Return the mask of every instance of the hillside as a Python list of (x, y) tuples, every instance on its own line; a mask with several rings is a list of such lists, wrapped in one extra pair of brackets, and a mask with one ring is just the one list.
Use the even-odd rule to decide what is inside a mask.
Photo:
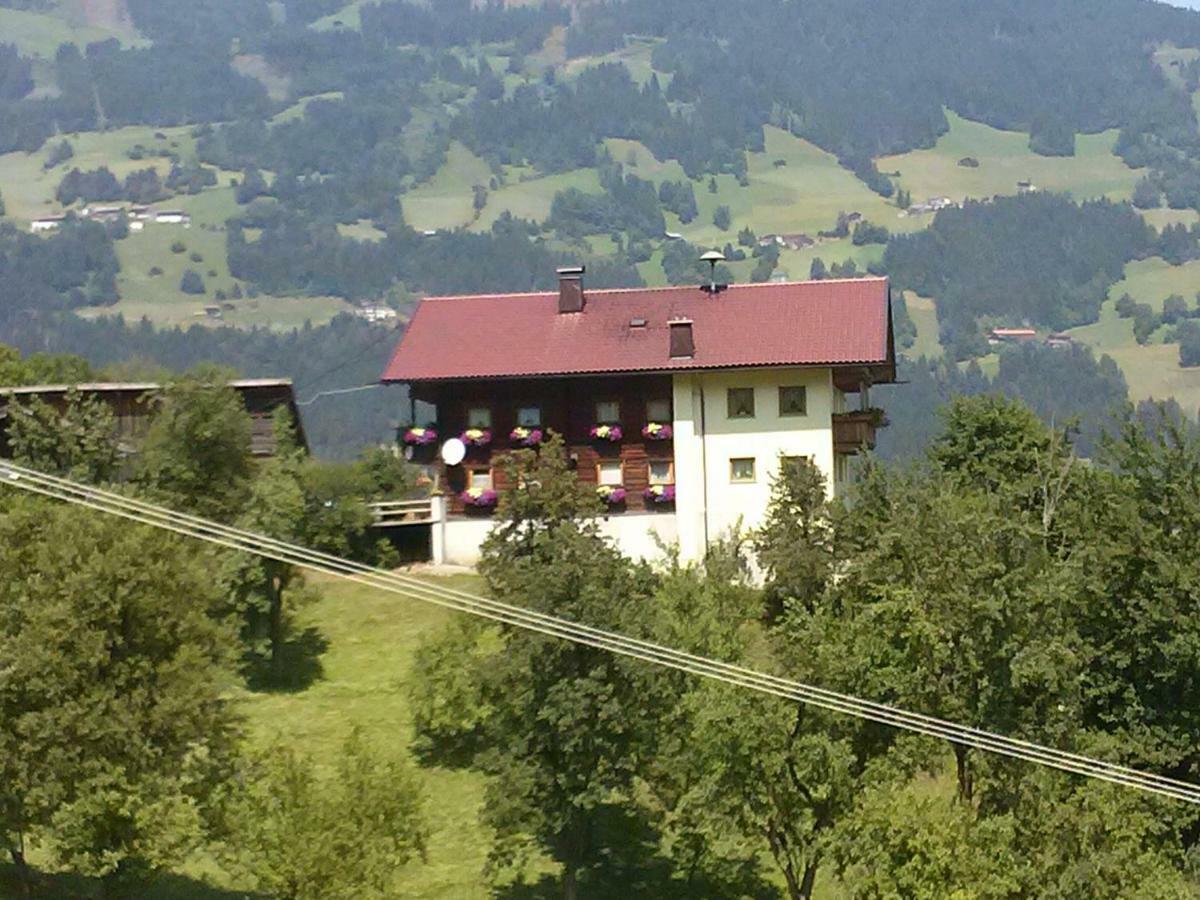
[[(928, 229), (941, 206), (1035, 192), (1128, 203), (1156, 230), (1200, 224), (1200, 14), (1127, 0), (1108, 0), (1086, 17), (1074, 1), (995, 0), (966, 18), (947, 0), (919, 0), (899, 23), (875, 0), (813, 3), (804, 23), (780, 0), (753, 0), (740, 18), (692, 3), (473, 6), (464, 0), (340, 4), (337, 0), (166, 0), (0, 0), (0, 57), (0, 190), (7, 222), (20, 231), (63, 213), (94, 219), (96, 206), (181, 211), (190, 223), (108, 222), (118, 266), (113, 291), (63, 297), (73, 315), (145, 318), (158, 327), (223, 324), (286, 330), (370, 303), (392, 305), (402, 317), (413, 293), (545, 287), (556, 263), (586, 261), (593, 286), (693, 281), (700, 249), (726, 248), (726, 277), (742, 281), (883, 270), (886, 242)], [(1097, 307), (1079, 339), (1119, 360), (1137, 396), (1189, 389), (1164, 344), (1126, 346), (1116, 329), (1093, 341), (1107, 313)], [(989, 325), (1027, 324), (1019, 305), (993, 307), (968, 341), (927, 334), (933, 321), (965, 323), (950, 292), (920, 291), (932, 303), (908, 353), (950, 345), (957, 358), (976, 354)], [(1190, 298), (1200, 287), (1187, 267), (1170, 277), (1173, 292)], [(1150, 281), (1135, 296), (1161, 304)], [(471, 258), (474, 272), (446, 263)]]

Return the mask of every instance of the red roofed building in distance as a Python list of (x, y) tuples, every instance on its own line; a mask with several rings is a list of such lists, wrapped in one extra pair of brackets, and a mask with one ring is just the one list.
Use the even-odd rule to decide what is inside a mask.
[[(497, 455), (557, 432), (563, 436), (578, 476), (610, 502), (604, 528), (631, 557), (652, 557), (658, 552), (655, 539), (679, 545), (683, 559), (701, 559), (708, 544), (733, 527), (756, 528), (766, 512), (772, 479), (789, 460), (808, 457), (826, 474), (831, 494), (845, 488), (849, 458), (873, 442), (883, 415), (869, 405), (870, 386), (895, 381), (895, 358), (888, 283), (885, 277), (710, 287), (585, 290), (582, 269), (562, 269), (558, 292), (431, 297), (420, 302), (383, 375), (383, 382), (408, 384), (412, 400), (437, 411), (403, 435), (417, 461), (431, 465), (440, 493), (434, 503), (433, 556), (436, 562), (473, 563), (489, 528), (495, 497), (508, 488), (494, 463)], [(448, 439), (461, 440), (467, 452), (454, 444), (438, 453)]]

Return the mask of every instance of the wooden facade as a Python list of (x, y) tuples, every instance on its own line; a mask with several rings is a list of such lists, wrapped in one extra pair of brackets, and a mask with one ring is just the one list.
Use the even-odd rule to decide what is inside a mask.
[[(12, 387), (0, 387), (0, 458), (11, 455), (7, 434), (8, 406), (38, 400), (59, 409), (63, 408), (71, 391), (76, 390), (83, 395), (103, 402), (109, 407), (117, 421), (117, 439), (122, 452), (127, 455), (135, 454), (149, 426), (161, 386), (153, 383), (96, 383), (73, 386), (51, 385)], [(256, 457), (269, 457), (275, 454), (274, 410), (284, 406), (290, 411), (294, 425), (294, 436), (298, 446), (307, 449), (307, 441), (296, 404), (291, 381), (283, 379), (250, 379), (231, 382), (229, 386), (239, 394), (251, 419), (251, 453)]]
[[(484, 379), (417, 384), (411, 386), (413, 398), (436, 405), (438, 442), (416, 450), (416, 461), (432, 463), (439, 468), (439, 482), (447, 490), (449, 511), (453, 514), (471, 513), (460, 496), (470, 485), (473, 474), (489, 473), (493, 489), (502, 492), (506, 487), (495, 457), (521, 447), (509, 435), (519, 425), (518, 410), (537, 408), (542, 431), (560, 434), (581, 483), (599, 486), (601, 464), (621, 463), (621, 486), (628, 492), (625, 503), (612, 509), (616, 512), (639, 512), (649, 508), (642, 494), (651, 482), (651, 462), (660, 464), (657, 468), (674, 467), (673, 441), (643, 438), (643, 428), (652, 421), (648, 413), (656, 406), (666, 417), (653, 419), (660, 425), (673, 423), (671, 375), (631, 375), (627, 376), (489, 380)], [(436, 454), (442, 440), (460, 436), (471, 424), (471, 410), (488, 410), (492, 443), (483, 447), (470, 447), (462, 465), (445, 466)], [(592, 427), (619, 424), (623, 439), (613, 442), (591, 438)], [(618, 414), (615, 419), (600, 421), (600, 404), (615, 404)]]

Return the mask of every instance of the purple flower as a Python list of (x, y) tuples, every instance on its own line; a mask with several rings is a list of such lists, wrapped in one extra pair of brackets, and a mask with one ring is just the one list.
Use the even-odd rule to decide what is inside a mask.
[(492, 507), (496, 505), (498, 501), (498, 495), (495, 490), (489, 489), (472, 488), (465, 491), (461, 494), (461, 498), (465, 504), (481, 508)]
[(411, 445), (427, 445), (436, 442), (438, 436), (436, 430), (432, 428), (420, 427), (411, 427), (405, 433), (403, 439), (404, 443)]
[(642, 430), (643, 437), (649, 440), (670, 440), (673, 436), (673, 431), (671, 426), (667, 424), (653, 423), (653, 422), (646, 425)]
[(610, 505), (617, 505), (625, 501), (628, 492), (622, 487), (608, 486), (601, 486), (596, 490), (601, 499)]
[(492, 433), (490, 429), (470, 428), (461, 433), (460, 439), (467, 445), (480, 447), (490, 444), (492, 440)]
[(510, 432), (510, 439), (515, 442), (523, 446), (530, 447), (540, 445), (543, 439), (543, 433), (541, 429), (537, 428), (527, 428), (519, 425)]
[(623, 433), (620, 425), (599, 425), (591, 428), (590, 435), (593, 439), (614, 442), (622, 441)]
[(659, 504), (667, 504), (675, 501), (675, 485), (652, 485), (643, 492), (644, 498), (649, 502)]

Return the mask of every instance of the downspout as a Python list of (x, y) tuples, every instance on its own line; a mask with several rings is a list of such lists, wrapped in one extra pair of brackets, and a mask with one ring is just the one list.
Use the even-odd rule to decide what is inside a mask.
[(702, 468), (702, 514), (703, 536), (703, 555), (706, 556), (709, 545), (708, 479), (707, 452), (706, 403), (703, 379), (701, 377), (699, 386), (700, 396), (700, 428)]

